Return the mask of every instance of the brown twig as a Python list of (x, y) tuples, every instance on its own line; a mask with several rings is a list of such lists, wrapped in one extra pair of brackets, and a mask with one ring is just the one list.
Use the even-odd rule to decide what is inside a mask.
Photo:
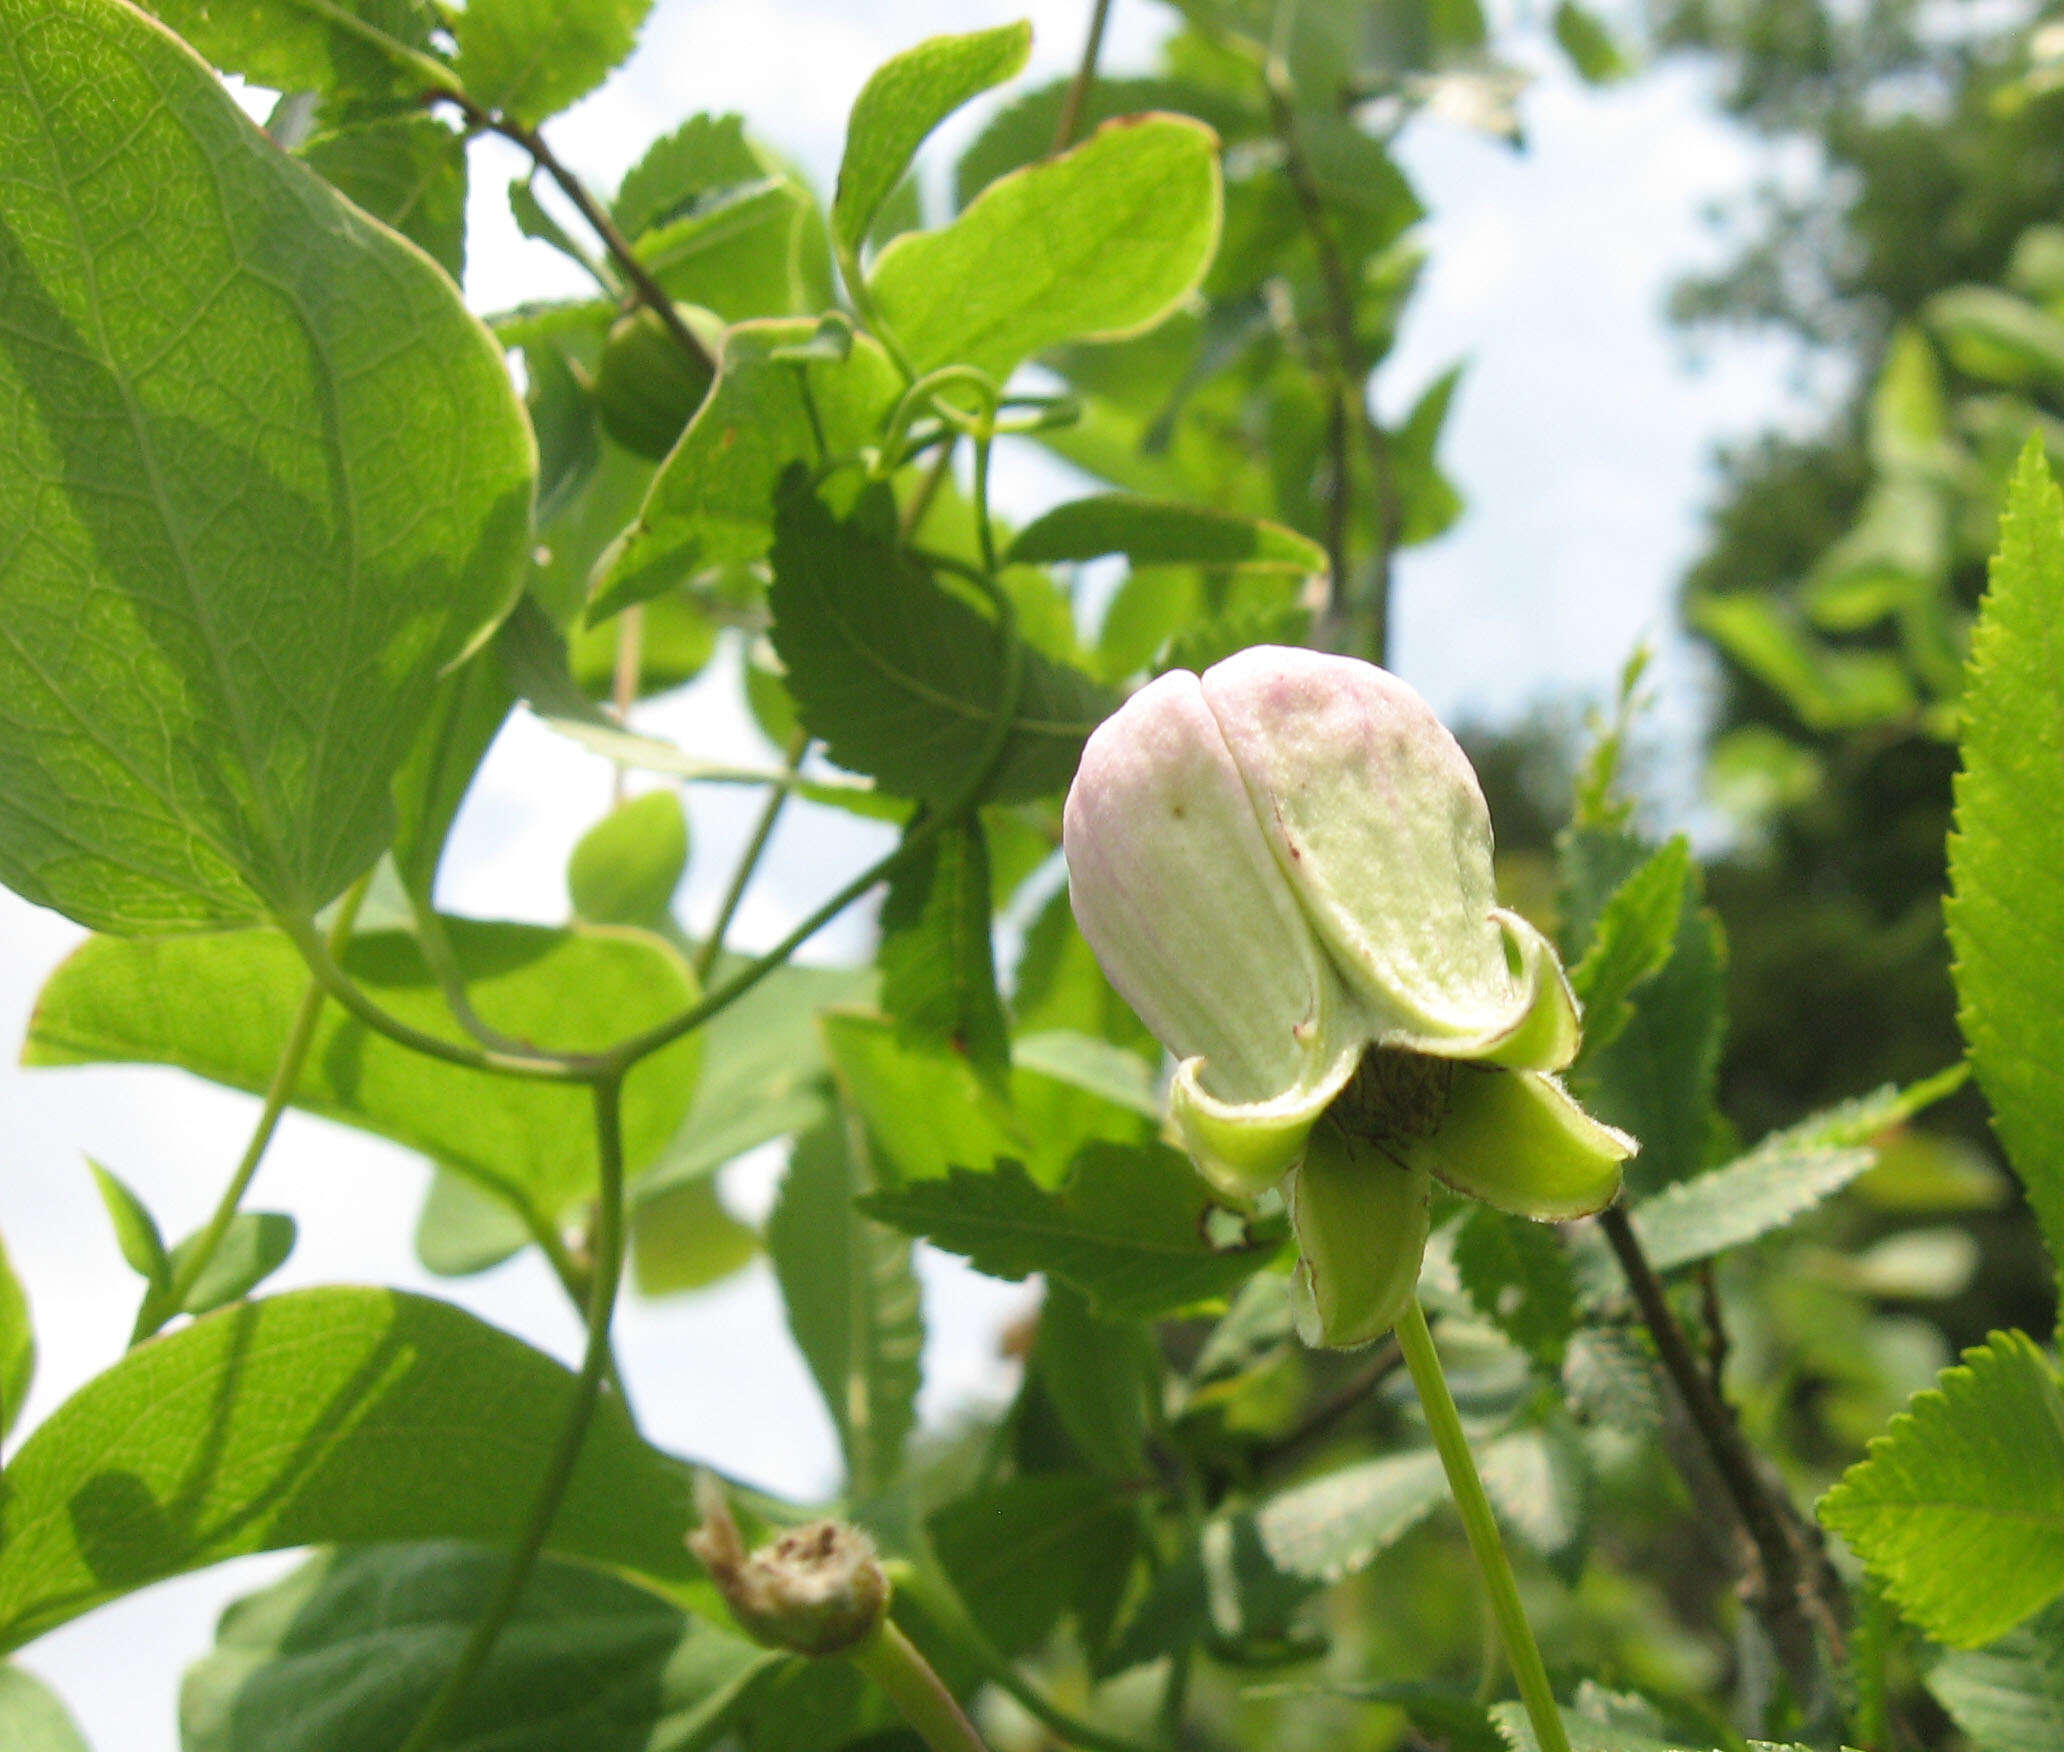
[(612, 217), (558, 157), (538, 131), (512, 118), (486, 109), (466, 93), (441, 88), (429, 95), (457, 106), (471, 128), (504, 137), (524, 150), (560, 189), (607, 250), (642, 303), (651, 309), (676, 344), (714, 373), (718, 363), (681, 317), (675, 303), (641, 260)]
[(1802, 1708), (1812, 1709), (1827, 1694), (1820, 1648), (1834, 1664), (1846, 1659), (1841, 1588), (1813, 1531), (1766, 1481), (1757, 1458), (1734, 1415), (1700, 1365), (1623, 1206), (1613, 1206), (1599, 1219), (1659, 1355), (1754, 1551), (1757, 1571), (1747, 1591)]
[(1048, 156), (1058, 156), (1071, 145), (1079, 128), (1089, 93), (1093, 86), (1110, 7), (1111, 0), (1095, 0), (1081, 59), (1064, 97)]

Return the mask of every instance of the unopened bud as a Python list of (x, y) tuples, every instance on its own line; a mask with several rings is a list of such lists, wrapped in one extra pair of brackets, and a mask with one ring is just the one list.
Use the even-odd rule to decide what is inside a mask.
[(891, 1589), (871, 1538), (846, 1522), (824, 1521), (789, 1530), (770, 1545), (748, 1553), (722, 1485), (704, 1472), (697, 1477), (698, 1528), (689, 1536), (689, 1546), (724, 1597), (741, 1628), (763, 1644), (803, 1655), (828, 1656), (850, 1650), (873, 1632), (886, 1615)]

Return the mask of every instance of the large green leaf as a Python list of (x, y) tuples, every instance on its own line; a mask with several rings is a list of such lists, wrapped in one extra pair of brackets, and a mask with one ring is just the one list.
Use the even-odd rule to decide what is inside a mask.
[(1199, 283), (1217, 243), (1222, 208), (1217, 139), (1208, 127), (1187, 117), (1153, 115), (1107, 125), (1067, 154), (1001, 177), (949, 225), (937, 231), (905, 234), (882, 251), (870, 278), (871, 293), (883, 320), (919, 372), (954, 363), (976, 366), (1001, 382), (1024, 359), (1068, 340), (1120, 337), (1153, 326)]
[(656, 475), (636, 520), (598, 566), (589, 619), (600, 620), (653, 595), (700, 567), (764, 556), (773, 540), (776, 485), (787, 466), (850, 457), (877, 438), (901, 385), (879, 344), (860, 335), (845, 358), (793, 354), (817, 333), (813, 320), (783, 319), (742, 323), (726, 333), (717, 383)]
[(1995, 1333), (1914, 1400), (1820, 1503), (1820, 1518), (1856, 1550), (1907, 1616), (1939, 1641), (1970, 1648), (1997, 1637), (2064, 1591), (2064, 1395), (2041, 1353), (2024, 1333)]
[[(282, 934), (264, 931), (143, 940), (91, 939), (62, 964), (43, 989), (24, 1047), (25, 1063), (51, 1065), (114, 1061), (175, 1064), (232, 1087), (258, 1092), (267, 1088), (309, 976), (297, 953)], [(595, 1178), (592, 1104), (580, 1086), (519, 1081), (433, 1060), (394, 1044), (330, 1005), (319, 1022), (293, 1104), (397, 1140), (549, 1220), (592, 1192)], [(445, 926), (479, 1015), (513, 1037), (565, 1050), (596, 1050), (684, 1008), (695, 992), (690, 973), (667, 944), (641, 933), (583, 928), (563, 930), (453, 918)], [(410, 935), (378, 932), (353, 940), (343, 964), (377, 1002), (410, 1024), (448, 1039), (464, 1040)], [(623, 1119), (626, 1163), (634, 1174), (660, 1155), (688, 1109), (701, 1049), (693, 1035), (645, 1061), (626, 1080)]]
[(629, 53), (653, 0), (469, 0), (451, 27), (458, 47), (456, 70), (469, 95), (482, 106), (533, 123), (572, 104), (602, 82)]
[(1179, 565), (1256, 567), (1300, 573), (1322, 573), (1326, 566), (1325, 550), (1289, 528), (1263, 520), (1236, 516), (1201, 506), (1114, 493), (1064, 503), (1034, 520), (1016, 535), (1007, 553), (1007, 563), (1042, 564), (1088, 560), (1120, 553), (1135, 565)]
[(0, 1665), (0, 1742), (14, 1752), (89, 1752), (88, 1745), (59, 1699), (32, 1675), (12, 1665)]
[(836, 1116), (798, 1140), (765, 1235), (794, 1337), (822, 1393), (846, 1459), (849, 1495), (864, 1499), (885, 1489), (897, 1476), (905, 1443), (914, 1427), (925, 1330), (909, 1241), (863, 1215), (854, 1202), (870, 1185), (866, 1164), (849, 1145), (842, 1116)]
[(7, 1253), (4, 1241), (0, 1241), (0, 1439), (4, 1439), (17, 1421), (34, 1377), (37, 1355), (36, 1341), (27, 1295)]
[(956, 1167), (948, 1175), (872, 1195), (861, 1202), (868, 1212), (943, 1249), (965, 1255), (982, 1273), (1015, 1280), (1043, 1271), (1071, 1283), (1105, 1315), (1154, 1317), (1224, 1296), (1266, 1262), (1274, 1246), (1267, 1240), (1216, 1250), (1204, 1230), (1210, 1194), (1181, 1155), (1161, 1145), (1090, 1144), (1078, 1155), (1068, 1186), (1056, 1194), (1039, 1187), (1016, 1161), (1006, 1160), (983, 1172)]
[(2054, 1605), (1985, 1648), (1951, 1652), (1929, 1672), (1927, 1685), (1979, 1752), (2053, 1752), (2064, 1743), (2064, 1605)]
[(510, 605), (525, 548), (535, 451), (499, 351), (439, 270), (266, 140), (192, 54), (140, 14), (107, 0), (0, 0), (0, 275), (8, 308), (0, 348), (0, 528), (27, 533), (0, 556), (0, 876), (26, 896), (103, 930), (156, 931), (315, 911), (371, 864), (394, 830), (388, 784), (421, 727), (441, 670)]
[(869, 77), (851, 111), (831, 216), (833, 239), (842, 250), (857, 251), (885, 201), (903, 178), (921, 144), (939, 123), (975, 96), (1020, 72), (1029, 54), (1032, 40), (1031, 25), (1023, 21), (989, 30), (932, 38), (890, 60)]
[(2025, 1186), (2054, 1260), (2064, 1265), (2064, 1069), (2056, 1045), (2064, 1035), (2064, 503), (2034, 440), (2022, 457), (2001, 522), (2000, 546), (1973, 639), (1969, 678), (1964, 695), (1963, 768), (1955, 784), (1956, 824), (1950, 843), (1951, 898), (1947, 910), (1961, 1027), (2008, 1156)]
[[(381, 1289), (325, 1288), (234, 1306), (140, 1347), (84, 1387), (43, 1423), (10, 1461), (0, 1512), (0, 1647), (13, 1648), (119, 1594), (232, 1556), (312, 1544), (431, 1539), (507, 1542), (525, 1522), (573, 1386), (562, 1366), (458, 1308)], [(678, 1596), (697, 1574), (682, 1542), (689, 1518), (687, 1469), (641, 1442), (618, 1400), (599, 1403), (547, 1549), (621, 1571)]]
[[(1000, 629), (963, 600), (944, 591), (879, 529), (892, 510), (885, 488), (868, 493), (854, 519), (835, 518), (797, 467), (781, 481), (770, 596), (774, 641), (802, 720), (838, 764), (870, 775), (891, 793), (937, 802), (953, 799), (975, 776), (999, 708), (1005, 657)], [(1061, 790), (1071, 780), (1085, 738), (1116, 702), (1084, 673), (1025, 649), (1016, 716), (985, 790), (991, 802), (1024, 801)]]
[[(473, 1546), (426, 1543), (365, 1546), (322, 1554), (271, 1587), (234, 1603), (220, 1621), (215, 1649), (189, 1669), (180, 1692), (183, 1752), (392, 1752), (422, 1712), (502, 1578), (507, 1559)], [(669, 1602), (605, 1574), (549, 1560), (541, 1562), (442, 1740), (446, 1752), (693, 1752), (720, 1737), (755, 1681), (785, 1658), (696, 1621)]]

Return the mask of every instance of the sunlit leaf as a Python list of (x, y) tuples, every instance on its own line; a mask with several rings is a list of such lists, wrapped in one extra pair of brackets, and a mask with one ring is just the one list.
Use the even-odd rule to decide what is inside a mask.
[(0, 187), (1, 403), (16, 410), (0, 435), (0, 528), (37, 532), (1, 557), (0, 876), (28, 897), (101, 929), (149, 932), (315, 911), (372, 863), (395, 828), (388, 784), (422, 726), (442, 669), (506, 610), (520, 579), (535, 454), (501, 354), (441, 272), (264, 138), (202, 64), (140, 14), (105, 0), (7, 0), (0, 17), (0, 158), (16, 170)]
[[(223, 1310), (134, 1350), (63, 1404), (11, 1458), (0, 1513), (0, 1646), (12, 1648), (120, 1593), (242, 1553), (315, 1544), (444, 1538), (503, 1543), (523, 1524), (573, 1387), (564, 1367), (455, 1307), (394, 1291), (334, 1288), (303, 1291)], [(687, 1470), (641, 1442), (618, 1401), (605, 1397), (597, 1409), (547, 1549), (631, 1574), (677, 1594), (696, 1573), (681, 1541), (689, 1518)]]
[(1966, 1649), (1993, 1640), (2064, 1591), (2064, 1393), (2038, 1348), (2024, 1334), (1996, 1332), (1914, 1400), (1820, 1503), (1820, 1518), (1858, 1553), (1905, 1615), (1938, 1640)]
[(1146, 329), (1163, 317), (1199, 282), (1217, 242), (1221, 199), (1216, 137), (1201, 122), (1161, 114), (1108, 124), (1070, 153), (1000, 178), (943, 230), (902, 235), (882, 252), (869, 279), (873, 300), (917, 371), (958, 363), (975, 366), (1000, 381), (1022, 360), (1068, 340), (1117, 337)]
[(595, 87), (628, 56), (653, 0), (469, 0), (451, 27), (457, 43), (456, 71), (468, 94), (480, 105), (534, 123), (567, 107)]
[[(309, 976), (297, 953), (279, 932), (253, 931), (192, 937), (90, 940), (64, 962), (43, 989), (23, 1054), (34, 1065), (116, 1062), (170, 1063), (235, 1088), (261, 1093), (269, 1084)], [(300, 1107), (392, 1138), (552, 1219), (594, 1190), (593, 1108), (585, 1088), (510, 1079), (432, 1060), (372, 1033), (333, 1005), (325, 1007), (292, 1099)], [(446, 929), (479, 1015), (506, 1032), (544, 1047), (594, 1051), (685, 1008), (695, 990), (687, 969), (667, 944), (641, 933), (447, 920)], [(343, 965), (376, 1001), (403, 1020), (446, 1039), (465, 1040), (410, 935), (376, 932), (353, 940)], [(625, 1081), (624, 1149), (632, 1173), (652, 1162), (671, 1139), (689, 1105), (701, 1048), (693, 1035), (641, 1064)]]
[(1947, 911), (1962, 1032), (2010, 1161), (2024, 1184), (2054, 1260), (2064, 1265), (2064, 1067), (2056, 1048), (2064, 1032), (2064, 895), (2064, 627), (2064, 503), (2033, 440), (2022, 458), (2001, 524), (2000, 547), (1973, 640), (1969, 681), (1964, 696), (1963, 769), (1956, 782), (1956, 826), (1950, 842), (1951, 897)]
[(1021, 22), (965, 35), (934, 37), (896, 56), (875, 71), (856, 100), (850, 118), (831, 216), (834, 241), (843, 249), (856, 252), (885, 200), (902, 180), (921, 144), (940, 122), (978, 94), (1014, 76), (1023, 68), (1033, 40), (1030, 23)]

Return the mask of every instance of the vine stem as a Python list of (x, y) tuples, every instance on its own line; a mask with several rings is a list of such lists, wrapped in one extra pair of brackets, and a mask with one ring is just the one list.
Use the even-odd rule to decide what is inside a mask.
[(1398, 1342), (1424, 1411), (1477, 1565), (1540, 1752), (1572, 1752), (1538, 1647), (1520, 1601), (1516, 1582), (1419, 1300), (1411, 1298), (1396, 1328)]
[(1048, 156), (1056, 156), (1067, 150), (1078, 132), (1089, 93), (1093, 86), (1112, 0), (1095, 0), (1080, 62), (1065, 94)]
[(989, 1752), (985, 1742), (931, 1665), (893, 1621), (885, 1616), (862, 1641), (846, 1652), (849, 1659), (882, 1689), (909, 1725), (933, 1752)]
[(587, 1337), (570, 1404), (526, 1522), (512, 1550), (508, 1568), (453, 1665), (398, 1752), (430, 1752), (469, 1685), (481, 1670), (529, 1581), (575, 1471), (609, 1365), (610, 1333), (624, 1255), (624, 1177), (621, 1126), (621, 1077), (609, 1077), (593, 1085), (600, 1190), (594, 1266), (586, 1317)]
[[(771, 788), (750, 837), (733, 872), (708, 935), (697, 951), (692, 964), (698, 985), (706, 982), (722, 952), (726, 936), (794, 786), (780, 783)], [(784, 758), (784, 774), (791, 778), (797, 773), (810, 738), (799, 728), (792, 736)]]
[[(145, 1295), (128, 1341), (132, 1347), (152, 1337), (178, 1312), (214, 1258), (267, 1151), (307, 1059), (325, 996), (323, 985), (312, 977), (293, 1016), (252, 1134), (206, 1225), (187, 1248), (187, 1255), (161, 1297)], [(340, 947), (349, 937), (371, 880), (369, 873), (346, 891), (329, 934), (330, 947)]]

